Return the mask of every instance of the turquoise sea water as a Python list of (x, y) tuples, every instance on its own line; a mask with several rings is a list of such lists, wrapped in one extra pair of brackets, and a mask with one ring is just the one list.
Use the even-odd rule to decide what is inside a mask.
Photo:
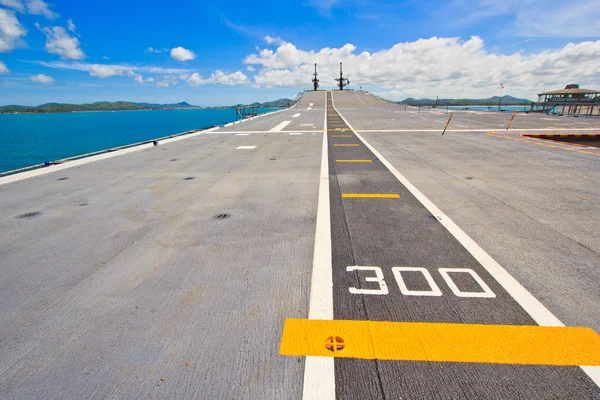
[[(235, 120), (235, 109), (204, 109), (198, 110), (121, 111), (61, 113), (47, 114), (0, 114), (0, 172), (6, 171), (92, 152), (148, 140), (196, 129), (227, 123)], [(275, 109), (260, 109), (261, 114)]]
[[(490, 107), (486, 106), (451, 106), (447, 108), (455, 110), (463, 110), (466, 108), (473, 111), (489, 111), (498, 112), (498, 105)], [(501, 110), (506, 112), (523, 111), (527, 111), (531, 109), (530, 105), (525, 106), (501, 106)]]

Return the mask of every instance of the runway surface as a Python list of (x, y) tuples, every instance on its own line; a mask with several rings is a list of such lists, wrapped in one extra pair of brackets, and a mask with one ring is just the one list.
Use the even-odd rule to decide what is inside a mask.
[(503, 399), (600, 398), (600, 290), (600, 235), (597, 228), (600, 209), (600, 149), (522, 136), (526, 133), (600, 132), (600, 119), (518, 114), (509, 131), (505, 131), (512, 114), (456, 111), (445, 135), (440, 135), (449, 117), (444, 110), (417, 110), (383, 101), (361, 91), (307, 92), (294, 107), (209, 131), (71, 165), (67, 164), (0, 179), (0, 397), (10, 399), (40, 398), (375, 399)]

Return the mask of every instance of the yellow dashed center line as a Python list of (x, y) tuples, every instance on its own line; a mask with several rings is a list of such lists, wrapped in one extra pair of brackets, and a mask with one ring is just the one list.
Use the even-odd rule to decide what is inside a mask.
[(400, 198), (399, 194), (360, 194), (343, 193), (345, 194), (342, 194), (342, 198)]
[(291, 356), (314, 356), (390, 360), (407, 360), (437, 362), (455, 362), (573, 366), (600, 366), (600, 336), (590, 328), (574, 327), (522, 326), (409, 322), (389, 322), (367, 321), (286, 319), (279, 354)]

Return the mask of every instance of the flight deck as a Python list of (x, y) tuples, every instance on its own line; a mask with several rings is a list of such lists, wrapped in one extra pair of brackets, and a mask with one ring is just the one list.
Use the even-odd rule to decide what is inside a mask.
[(363, 91), (307, 91), (293, 107), (240, 122), (86, 160), (0, 178), (0, 391), (1, 398), (296, 399), (600, 399), (600, 232), (600, 147), (548, 138), (543, 135), (600, 134), (600, 119), (518, 113), (507, 131), (512, 113), (415, 108), (384, 101)]

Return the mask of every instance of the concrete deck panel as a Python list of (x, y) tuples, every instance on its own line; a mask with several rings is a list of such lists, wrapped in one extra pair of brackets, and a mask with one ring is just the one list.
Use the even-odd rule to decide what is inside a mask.
[[(6, 184), (0, 186), (0, 398), (186, 398), (253, 399), (302, 398), (305, 359), (278, 355), (284, 319), (308, 317), (326, 98), (326, 92), (307, 92), (294, 107), (177, 141)], [(456, 111), (446, 135), (440, 136), (448, 117), (444, 111), (407, 109), (360, 92), (332, 93), (337, 110), (359, 134), (561, 321), (568, 326), (589, 327), (600, 333), (600, 251), (598, 227), (600, 208), (600, 150), (522, 137), (525, 132), (600, 132), (600, 119), (518, 114), (509, 132), (505, 132), (512, 113)], [(334, 138), (329, 131), (331, 222), (334, 257), (334, 318), (508, 324), (534, 324), (530, 318), (478, 264), (365, 147), (332, 147), (355, 138)], [(600, 391), (578, 367), (563, 367), (354, 360), (334, 361), (338, 398), (571, 398), (599, 398)], [(384, 271), (391, 293), (386, 298), (350, 295), (348, 285), (360, 285), (365, 275), (345, 273), (344, 266), (365, 264), (385, 267), (419, 262), (432, 271), (443, 265), (469, 266), (484, 278), (498, 298), (467, 302), (446, 296), (417, 300), (400, 295), (389, 270)], [(341, 192), (400, 192), (400, 204), (391, 199), (341, 199)], [(370, 164), (334, 163), (341, 159), (374, 159)], [(411, 274), (406, 281), (414, 288), (424, 283)], [(284, 121), (292, 121), (280, 132), (269, 131)], [(448, 291), (439, 275), (433, 275), (445, 295)], [(462, 289), (474, 288), (468, 279), (460, 282)], [(214, 219), (220, 213), (230, 214), (230, 218)], [(344, 124), (338, 117), (330, 125)]]

